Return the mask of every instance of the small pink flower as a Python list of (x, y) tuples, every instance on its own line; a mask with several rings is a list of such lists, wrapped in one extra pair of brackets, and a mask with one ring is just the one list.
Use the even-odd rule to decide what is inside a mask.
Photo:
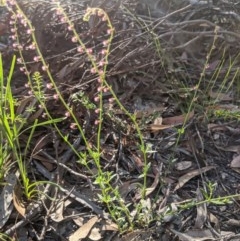
[(59, 99), (59, 96), (56, 94), (54, 94), (53, 97), (56, 101), (57, 100)]
[(77, 50), (79, 53), (83, 53), (84, 52), (82, 47), (80, 45), (77, 49)]
[(89, 54), (92, 54), (93, 51), (92, 48), (88, 48), (87, 50), (86, 48), (86, 52)]
[(25, 67), (21, 67), (19, 68), (21, 72), (25, 71)]
[(61, 17), (60, 22), (62, 23), (66, 23), (66, 18), (65, 17)]
[(22, 59), (21, 58), (17, 58), (17, 63), (21, 64), (22, 63)]
[(97, 81), (98, 83), (102, 83), (103, 82), (101, 78), (98, 78)]
[(107, 51), (106, 49), (102, 49), (101, 52), (102, 55), (104, 55), (108, 52)]
[(24, 83), (26, 84), (24, 85), (27, 89), (28, 88), (30, 87), (28, 83)]
[(46, 112), (45, 114), (44, 112), (42, 115), (42, 118), (46, 118), (47, 116)]
[(107, 16), (105, 14), (102, 18), (103, 23), (105, 21), (107, 21)]
[(100, 98), (101, 97), (97, 96), (95, 98), (94, 96), (94, 101), (97, 102), (99, 102)]
[(77, 124), (75, 123), (71, 123), (70, 125), (70, 129), (74, 129), (72, 130), (77, 129)]
[(101, 124), (100, 123), (100, 120), (95, 120), (94, 124), (97, 125)]
[(68, 112), (66, 112), (65, 115), (65, 117), (68, 117), (66, 118), (70, 117), (70, 113)]
[(21, 13), (17, 13), (17, 17), (21, 19), (22, 17), (23, 19), (23, 15)]
[(32, 95), (33, 93), (30, 89), (28, 92), (28, 95)]
[(27, 29), (26, 33), (27, 31), (27, 35), (28, 33), (29, 35), (33, 33), (35, 31), (32, 29)]
[(114, 98), (109, 98), (108, 102), (109, 100), (109, 103), (113, 103), (114, 102)]
[(101, 67), (105, 65), (105, 62), (101, 60), (100, 62), (99, 60), (99, 66), (101, 66)]
[(56, 14), (58, 15), (62, 15), (63, 13), (61, 9), (59, 8), (57, 9), (56, 10)]
[(14, 32), (15, 34), (16, 30), (15, 28), (11, 28), (10, 30), (13, 34)]
[(99, 109), (95, 109), (95, 113), (98, 114), (100, 113), (100, 109), (98, 108)]
[(52, 89), (53, 86), (52, 83), (47, 83), (46, 85), (47, 89)]
[(71, 40), (73, 43), (76, 43), (78, 40), (76, 36), (73, 36)]
[(98, 93), (99, 92), (102, 91), (103, 88), (101, 86), (97, 88)]
[(95, 70), (97, 69), (93, 67), (92, 69), (91, 67), (91, 73), (94, 74), (98, 71)]
[(109, 89), (110, 88), (106, 87), (103, 89), (103, 93), (104, 91), (105, 93), (109, 91)]
[(37, 49), (36, 48), (35, 43), (33, 43), (27, 47), (30, 49), (33, 50)]
[(10, 25), (14, 25), (15, 23), (15, 21), (10, 20), (9, 23)]
[(108, 40), (104, 40), (102, 44), (104, 44), (102, 45), (106, 47), (109, 43), (109, 41)]
[(12, 40), (16, 40), (17, 36), (16, 38), (16, 35), (11, 35), (13, 36), (10, 36)]
[(112, 29), (108, 29), (107, 32), (107, 34), (109, 34), (113, 33), (114, 30)]
[(42, 70), (45, 71), (47, 71), (48, 67), (49, 66), (44, 65), (43, 67), (42, 65)]
[(68, 28), (69, 31), (72, 31), (74, 27), (73, 25), (69, 25)]
[(21, 21), (21, 25), (22, 23), (25, 27), (27, 24), (27, 23), (25, 19), (21, 19), (20, 23)]
[(41, 57), (40, 59), (40, 56), (34, 56), (33, 60), (36, 62), (40, 61)]

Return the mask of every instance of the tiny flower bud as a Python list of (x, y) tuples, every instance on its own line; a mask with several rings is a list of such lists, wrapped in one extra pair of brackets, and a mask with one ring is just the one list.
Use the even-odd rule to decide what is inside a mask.
[(70, 125), (70, 129), (74, 129), (72, 130), (77, 129), (77, 124), (75, 123), (71, 123)]
[(46, 85), (47, 89), (52, 89), (53, 86), (52, 83), (47, 83)]
[(113, 31), (113, 29), (108, 29), (107, 32), (109, 34), (111, 34)]
[(13, 35), (9, 37), (13, 40), (16, 40), (16, 35)]
[(77, 50), (79, 53), (83, 53), (83, 49), (80, 45), (77, 49)]
[(71, 41), (74, 43), (78, 42), (77, 41), (77, 37), (75, 36), (73, 37), (72, 37)]
[(35, 43), (33, 43), (27, 47), (30, 49), (33, 50), (37, 49), (36, 48)]
[(109, 44), (109, 41), (108, 40), (104, 40), (102, 44), (103, 44), (104, 48), (105, 47)]
[(40, 56), (34, 56), (33, 60), (36, 62), (40, 61), (41, 57), (40, 59)]
[(22, 63), (22, 59), (21, 58), (17, 58), (17, 63), (21, 64)]
[(65, 17), (61, 17), (60, 22), (65, 23), (66, 22), (66, 18)]
[(96, 109), (95, 112), (97, 114), (101, 113), (100, 112), (100, 109)]
[(68, 112), (66, 112), (65, 115), (65, 117), (68, 117), (66, 118), (70, 117), (70, 113)]
[(27, 29), (26, 33), (27, 31), (27, 35), (28, 33), (29, 35), (33, 33), (35, 31), (32, 29)]
[(108, 52), (107, 51), (106, 49), (102, 49), (101, 52), (102, 55), (104, 55)]
[(57, 94), (54, 94), (53, 97), (55, 100), (58, 100), (59, 98)]
[(99, 102), (100, 98), (101, 97), (97, 96), (95, 98), (94, 96), (94, 101), (97, 102)]
[(99, 92), (102, 91), (103, 88), (101, 86), (97, 88), (98, 93)]
[(90, 48), (89, 48), (85, 51), (89, 54), (92, 54), (93, 50)]
[(109, 103), (113, 103), (114, 102), (114, 98), (109, 98), (108, 102), (109, 100)]
[(101, 78), (98, 78), (97, 81), (98, 83), (102, 83), (103, 82)]
[(68, 28), (69, 31), (72, 31), (74, 27), (73, 25), (69, 25)]
[(101, 124), (100, 123), (100, 121), (99, 120), (95, 120), (94, 124), (97, 125)]
[(103, 23), (105, 21), (107, 21), (107, 18), (105, 14), (102, 18)]
[(105, 93), (109, 91), (109, 89), (110, 88), (106, 87), (103, 89), (103, 93), (104, 91)]
[(49, 66), (44, 65), (43, 67), (42, 65), (42, 70), (45, 71), (47, 71), (48, 67)]
[(96, 68), (92, 67), (94, 68), (91, 68), (91, 73), (94, 74), (96, 73)]

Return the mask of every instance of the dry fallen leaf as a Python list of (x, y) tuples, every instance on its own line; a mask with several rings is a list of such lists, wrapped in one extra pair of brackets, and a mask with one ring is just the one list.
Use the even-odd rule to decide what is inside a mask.
[(230, 167), (233, 168), (240, 168), (240, 155), (239, 155), (235, 157), (234, 157), (232, 161), (231, 162)]
[(0, 229), (4, 226), (8, 219), (13, 209), (13, 203), (12, 205), (14, 187), (15, 187), (17, 180), (16, 175), (10, 173), (10, 174), (7, 175), (6, 180), (6, 184), (3, 189), (0, 195)]
[(210, 97), (215, 100), (220, 101), (230, 101), (232, 100), (232, 96), (231, 98), (228, 94), (225, 94), (223, 93), (210, 91), (209, 94)]
[(24, 205), (21, 200), (21, 189), (20, 184), (16, 184), (14, 189), (13, 196), (13, 202), (14, 206), (18, 212), (22, 217), (25, 217), (26, 211), (26, 209)]
[(216, 240), (216, 239), (213, 235), (211, 231), (207, 229), (203, 230), (203, 229), (190, 230), (184, 233), (182, 233), (172, 229), (170, 229), (173, 233), (177, 235), (181, 241), (199, 241), (212, 240)]
[(210, 170), (216, 167), (212, 166), (206, 166), (208, 167), (204, 167), (199, 169), (193, 170), (188, 173), (184, 175), (179, 178), (178, 183), (175, 188), (174, 191), (178, 190), (180, 188), (191, 179), (196, 176), (200, 175), (202, 173)]
[(162, 124), (165, 125), (177, 125), (182, 124), (186, 121), (191, 120), (189, 119), (193, 118), (194, 114), (194, 111), (190, 112), (190, 113), (178, 116), (169, 117), (165, 118), (163, 118)]
[(98, 220), (98, 217), (96, 216), (92, 218), (88, 221), (88, 222), (84, 224), (71, 235), (70, 234), (69, 241), (78, 241), (82, 239), (87, 237), (90, 232), (92, 228)]
[(102, 237), (100, 231), (100, 229), (98, 228), (93, 228), (91, 231), (89, 236), (87, 237), (90, 239), (94, 241), (97, 241), (101, 239)]
[[(197, 207), (197, 216), (195, 222), (194, 228), (197, 229), (201, 229), (206, 221), (207, 219), (207, 210), (206, 203), (201, 203), (203, 204), (197, 205), (196, 209)], [(197, 198), (196, 196), (197, 202), (200, 202), (204, 200), (203, 194), (202, 193), (200, 189), (201, 188), (197, 188), (196, 195), (197, 193)]]
[(188, 169), (192, 166), (193, 163), (190, 161), (182, 161), (180, 162), (175, 164), (175, 169), (179, 171), (182, 171)]

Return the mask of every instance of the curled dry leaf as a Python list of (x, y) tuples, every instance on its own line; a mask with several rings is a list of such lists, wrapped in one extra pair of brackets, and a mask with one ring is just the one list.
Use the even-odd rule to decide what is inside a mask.
[(216, 239), (213, 235), (211, 231), (207, 229), (203, 230), (203, 229), (190, 230), (184, 233), (179, 232), (175, 230), (171, 229), (171, 231), (179, 237), (179, 240), (184, 241), (199, 241), (212, 240), (216, 240)]
[(212, 166), (206, 166), (208, 167), (204, 167), (199, 169), (193, 170), (186, 174), (180, 177), (176, 186), (174, 190), (175, 191), (182, 187), (185, 184), (191, 179), (195, 177), (196, 176), (200, 175), (200, 174), (210, 170), (216, 167)]
[(94, 216), (96, 217), (91, 218), (88, 222), (84, 224), (71, 235), (70, 234), (69, 241), (78, 241), (82, 239), (87, 237), (90, 232), (92, 228), (98, 220), (98, 217)]
[(13, 202), (14, 206), (18, 212), (22, 217), (25, 217), (26, 211), (26, 209), (23, 203), (22, 204), (21, 196), (22, 194), (20, 184), (16, 184), (14, 189), (13, 198)]
[(193, 118), (194, 114), (194, 111), (190, 112), (190, 113), (178, 116), (169, 117), (165, 118), (163, 118), (162, 124), (165, 125), (173, 125), (173, 126), (175, 125), (184, 124), (184, 123), (192, 118)]

